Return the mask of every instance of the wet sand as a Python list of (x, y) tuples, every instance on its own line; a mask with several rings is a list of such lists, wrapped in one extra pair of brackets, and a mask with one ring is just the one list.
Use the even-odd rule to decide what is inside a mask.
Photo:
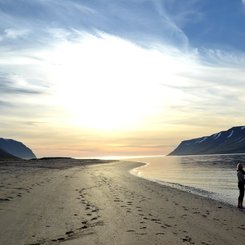
[(245, 211), (241, 211), (234, 207), (185, 192), (160, 185), (134, 176), (128, 173), (131, 169), (140, 166), (140, 163), (128, 162), (115, 162), (95, 164), (91, 161), (89, 162), (65, 160), (59, 160), (8, 164), (0, 164), (0, 244), (14, 245), (19, 244), (69, 244), (73, 245), (88, 244), (201, 244), (244, 244), (245, 236)]

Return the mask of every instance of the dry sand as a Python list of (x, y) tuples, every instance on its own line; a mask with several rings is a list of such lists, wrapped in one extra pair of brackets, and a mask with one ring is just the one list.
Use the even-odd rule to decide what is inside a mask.
[[(237, 244), (245, 244), (245, 212), (233, 207), (165, 186), (139, 178), (129, 174), (129, 170), (139, 166), (139, 163), (127, 162), (119, 162), (104, 164), (86, 165), (81, 161), (61, 160), (43, 161), (37, 162), (0, 164), (0, 245), (37, 244), (62, 244), (66, 245), (95, 244), (201, 244)], [(67, 168), (68, 162), (72, 167)]]

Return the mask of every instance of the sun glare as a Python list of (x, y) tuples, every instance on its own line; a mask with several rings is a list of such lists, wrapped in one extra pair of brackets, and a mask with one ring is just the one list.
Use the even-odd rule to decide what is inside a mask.
[(70, 123), (83, 128), (103, 130), (113, 130), (128, 129), (141, 126), (147, 118), (163, 113), (165, 107), (167, 102), (172, 99), (171, 90), (162, 87), (161, 83), (169, 83), (174, 77), (174, 73), (178, 64), (172, 59), (163, 55), (159, 52), (155, 50), (147, 50), (137, 46), (127, 41), (109, 35), (105, 35), (101, 37), (90, 36), (84, 37), (78, 42), (64, 42), (58, 45), (54, 51), (49, 54), (49, 61), (55, 65), (50, 72), (53, 81), (55, 81), (55, 87), (58, 103), (65, 109), (69, 116)]

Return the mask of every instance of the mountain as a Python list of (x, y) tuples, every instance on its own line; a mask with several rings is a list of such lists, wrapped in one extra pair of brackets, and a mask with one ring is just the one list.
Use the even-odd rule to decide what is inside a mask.
[(36, 158), (35, 154), (26, 146), (21, 142), (16, 141), (11, 139), (6, 139), (0, 138), (0, 149), (9, 154), (19, 158), (25, 159), (29, 159)]
[(12, 155), (1, 149), (0, 150), (0, 160), (9, 160), (18, 159), (18, 158)]
[(240, 153), (245, 153), (245, 126), (239, 126), (237, 127), (233, 127), (226, 131), (222, 131), (209, 136), (205, 136), (198, 138), (187, 140), (182, 141), (175, 150), (168, 155), (194, 155), (217, 154)]

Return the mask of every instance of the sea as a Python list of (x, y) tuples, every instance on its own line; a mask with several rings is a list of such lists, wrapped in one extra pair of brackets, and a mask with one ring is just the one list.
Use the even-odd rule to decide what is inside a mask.
[(133, 158), (129, 160), (145, 163), (145, 165), (132, 170), (131, 169), (131, 174), (165, 185), (198, 195), (216, 200), (233, 206), (237, 205), (238, 191), (237, 183), (236, 166), (238, 161), (245, 164), (245, 154), (233, 154), (231, 155), (223, 154), (221, 155), (209, 155), (187, 156), (162, 156), (140, 157)]

